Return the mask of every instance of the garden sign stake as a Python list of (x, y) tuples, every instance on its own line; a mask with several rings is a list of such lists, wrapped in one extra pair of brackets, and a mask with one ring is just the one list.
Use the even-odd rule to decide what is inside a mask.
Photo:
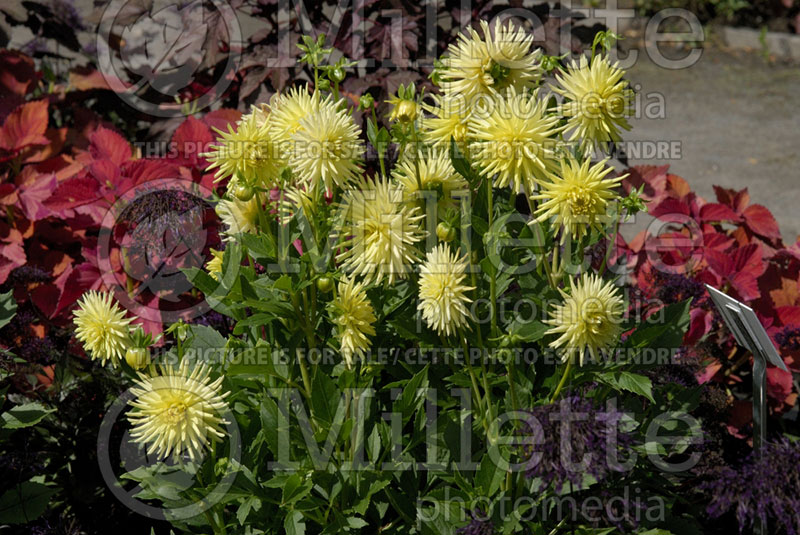
[[(788, 371), (764, 328), (751, 308), (710, 286), (706, 285), (708, 292), (728, 327), (732, 332), (738, 344), (749, 350), (754, 355), (753, 376), (753, 424), (754, 430), (753, 445), (756, 455), (760, 456), (762, 447), (766, 433), (766, 368), (769, 363), (783, 370)], [(766, 534), (766, 519), (763, 518), (754, 526), (754, 534)]]

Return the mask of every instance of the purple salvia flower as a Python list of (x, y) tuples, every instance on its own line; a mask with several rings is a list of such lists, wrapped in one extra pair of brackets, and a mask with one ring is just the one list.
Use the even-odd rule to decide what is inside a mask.
[(800, 535), (800, 445), (784, 440), (774, 443), (768, 443), (763, 446), (761, 456), (751, 454), (738, 469), (727, 467), (721, 468), (711, 480), (700, 484), (701, 490), (709, 491), (712, 496), (706, 512), (713, 518), (718, 518), (734, 508), (740, 528), (740, 533), (753, 524), (761, 517), (766, 518), (769, 524), (768, 533), (784, 532), (790, 535)]

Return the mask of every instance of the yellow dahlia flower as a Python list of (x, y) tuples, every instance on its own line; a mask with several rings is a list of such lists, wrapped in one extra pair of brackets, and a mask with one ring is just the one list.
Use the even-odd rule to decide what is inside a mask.
[(571, 235), (573, 239), (579, 240), (592, 228), (602, 231), (602, 225), (607, 215), (609, 202), (619, 197), (615, 190), (625, 175), (609, 179), (605, 178), (614, 168), (605, 167), (607, 160), (602, 161), (590, 167), (590, 160), (586, 159), (581, 163), (573, 158), (561, 161), (561, 169), (558, 174), (549, 173), (550, 181), (540, 181), (540, 193), (531, 199), (543, 201), (536, 210), (537, 220), (542, 221), (555, 217), (555, 224), (563, 227), (562, 242)]
[(354, 355), (361, 354), (372, 346), (368, 336), (375, 336), (374, 325), (376, 318), (373, 307), (368, 298), (365, 289), (366, 285), (344, 277), (338, 284), (336, 295), (327, 308), (332, 321), (337, 327), (337, 337), (340, 343), (340, 349), (348, 367), (352, 366)]
[(433, 152), (423, 157), (419, 157), (414, 163), (414, 155), (403, 159), (397, 164), (392, 173), (394, 180), (402, 186), (405, 201), (418, 201), (421, 206), (426, 200), (417, 193), (421, 191), (435, 192), (438, 206), (441, 210), (457, 205), (452, 194), (461, 190), (468, 190), (467, 181), (455, 171), (448, 151), (442, 150)]
[(559, 86), (552, 89), (566, 98), (567, 102), (562, 104), (562, 114), (568, 118), (567, 129), (570, 133), (569, 141), (578, 141), (584, 150), (597, 143), (603, 146), (608, 142), (621, 140), (620, 129), (629, 130), (631, 127), (626, 118), (632, 115), (634, 93), (628, 86), (628, 82), (623, 80), (624, 71), (604, 57), (596, 56), (589, 65), (586, 57), (582, 56), (579, 62), (572, 62), (567, 71), (556, 76)]
[(393, 106), (389, 116), (389, 121), (398, 121), (408, 123), (415, 121), (420, 114), (421, 110), (421, 107), (415, 100), (411, 99), (402, 98), (394, 94), (389, 100), (385, 101)]
[(112, 298), (109, 292), (88, 291), (78, 302), (78, 308), (73, 314), (76, 327), (76, 337), (82, 344), (93, 360), (99, 359), (104, 366), (109, 361), (116, 367), (130, 345), (130, 329), (129, 325), (133, 318), (125, 318), (125, 311)]
[(212, 248), (210, 251), (213, 257), (207, 262), (205, 266), (208, 273), (214, 280), (219, 281), (221, 277), (222, 273), (223, 265), (223, 258), (224, 252), (216, 250)]
[(227, 407), (224, 398), (228, 393), (221, 394), (222, 377), (210, 382), (210, 368), (203, 364), (196, 364), (190, 374), (188, 361), (183, 360), (177, 369), (170, 365), (163, 367), (160, 374), (153, 377), (140, 373), (132, 392), (136, 399), (128, 403), (134, 408), (127, 416), (133, 427), (131, 433), (134, 442), (146, 444), (148, 453), (163, 458), (171, 456), (176, 460), (186, 453), (192, 461), (196, 460), (211, 441), (218, 441), (226, 435), (221, 426), (228, 423), (220, 415)]
[(461, 96), (433, 95), (434, 104), (423, 104), (423, 108), (433, 116), (426, 117), (423, 123), (423, 136), (425, 140), (433, 145), (436, 149), (449, 150), (452, 139), (463, 148), (467, 139), (468, 125), (470, 114), (470, 109), (467, 105), (466, 99)]
[(227, 228), (224, 232), (225, 236), (223, 239), (226, 241), (231, 240), (236, 234), (243, 233), (256, 233), (258, 228), (258, 220), (261, 206), (256, 196), (247, 201), (241, 201), (235, 198), (229, 200), (225, 199), (218, 202), (215, 208), (215, 211)]
[[(255, 117), (256, 126), (260, 127), (268, 123), (270, 117), (270, 113), (269, 106), (264, 103), (257, 106), (255, 105), (251, 106), (251, 111), (249, 115), (251, 115)], [(248, 115), (244, 115), (240, 121), (249, 119)]]
[(448, 244), (440, 244), (427, 254), (426, 261), (421, 265), (419, 281), (419, 292), (420, 302), (418, 306), (427, 325), (441, 334), (448, 335), (456, 333), (458, 329), (465, 326), (469, 328), (468, 321), (470, 314), (467, 305), (472, 302), (465, 293), (475, 288), (465, 285), (468, 261), (466, 256), (459, 258), (456, 253), (451, 253)]
[(282, 199), (280, 199), (280, 212), (282, 220), (290, 220), (302, 209), (306, 217), (309, 217), (316, 212), (317, 207), (315, 201), (311, 196), (309, 191), (302, 187), (288, 186), (282, 193)]
[(555, 167), (557, 155), (556, 141), (553, 137), (560, 129), (557, 125), (560, 119), (556, 116), (546, 114), (545, 103), (538, 99), (538, 91), (531, 94), (518, 93), (512, 88), (507, 91), (505, 96), (493, 99), (490, 106), (476, 111), (470, 120), (469, 127), (471, 161), (480, 167), (485, 177), (496, 175), (494, 183), (496, 187), (511, 186), (516, 193), (524, 186), (531, 192), (536, 181), (547, 177), (547, 172)]
[(391, 285), (396, 279), (405, 278), (410, 270), (411, 264), (418, 260), (419, 254), (414, 245), (426, 236), (420, 227), (420, 222), (425, 216), (419, 210), (404, 203), (402, 190), (386, 181), (373, 181), (362, 180), (358, 187), (345, 191), (342, 203), (344, 222), (341, 233), (345, 250), (337, 257), (342, 263), (343, 270), (355, 276), (363, 276), (367, 283), (379, 284), (385, 277)]
[(487, 21), (481, 21), (483, 38), (471, 27), (466, 34), (460, 34), (457, 42), (448, 47), (448, 56), (443, 58), (444, 67), (441, 73), (443, 91), (447, 93), (464, 95), (470, 101), (479, 94), (487, 95), (512, 87), (520, 91), (537, 86), (541, 76), (541, 70), (538, 62), (542, 52), (533, 46), (533, 36), (521, 28), (516, 28), (513, 23), (503, 24), (497, 18), (492, 32)]
[(268, 116), (253, 113), (244, 116), (235, 129), (228, 124), (228, 133), (215, 129), (220, 136), (216, 143), (204, 156), (211, 162), (206, 170), (216, 169), (215, 180), (219, 181), (230, 176), (241, 177), (245, 182), (266, 187), (273, 185), (279, 174), (279, 170), (287, 163), (281, 158), (277, 144), (270, 134)]
[(602, 351), (613, 347), (618, 341), (622, 330), (621, 325), (624, 313), (624, 302), (617, 288), (610, 282), (606, 283), (597, 275), (584, 274), (578, 282), (570, 281), (571, 290), (569, 294), (559, 289), (564, 299), (563, 304), (556, 306), (550, 313), (551, 318), (545, 322), (553, 326), (547, 333), (561, 335), (549, 345), (561, 351), (563, 360), (571, 359), (577, 352), (579, 361), (582, 366), (587, 349), (591, 359), (597, 359)]
[(293, 87), (283, 94), (279, 93), (273, 96), (270, 102), (271, 117), (270, 124), (270, 133), (281, 144), (291, 142), (292, 137), (301, 127), (301, 121), (309, 115), (321, 109), (337, 110), (331, 95), (322, 98), (318, 92), (310, 93), (307, 86), (302, 87)]
[(327, 192), (331, 191), (334, 184), (340, 187), (356, 178), (361, 171), (359, 163), (363, 156), (364, 148), (359, 138), (361, 130), (345, 110), (338, 110), (323, 107), (300, 120), (300, 128), (292, 136), (293, 146), (289, 161), (289, 165), (311, 192), (318, 187), (324, 187)]

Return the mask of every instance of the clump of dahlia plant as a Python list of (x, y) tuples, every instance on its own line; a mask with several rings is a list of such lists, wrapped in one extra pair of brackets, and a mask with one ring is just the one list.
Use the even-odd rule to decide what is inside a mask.
[[(227, 337), (204, 325), (173, 324), (156, 356), (132, 351), (128, 367), (133, 383), (130, 418), (133, 440), (158, 458), (215, 465), (196, 470), (204, 479), (191, 492), (233, 468), (245, 482), (227, 502), (199, 519), (220, 534), (228, 524), (273, 532), (344, 532), (369, 526), (369, 532), (394, 532), (415, 520), (408, 492), (431, 488), (438, 500), (456, 480), (460, 490), (488, 499), (529, 488), (528, 475), (560, 488), (583, 478), (559, 471), (552, 436), (537, 437), (549, 447), (544, 464), (470, 483), (424, 470), (395, 479), (376, 462), (412, 467), (425, 432), (467, 421), (458, 408), (465, 403), (480, 435), (464, 458), (483, 458), (480, 478), (488, 478), (489, 449), (498, 443), (496, 420), (502, 412), (549, 417), (555, 409), (598, 412), (594, 403), (560, 393), (590, 381), (603, 383), (610, 394), (650, 399), (649, 380), (629, 367), (619, 380), (620, 364), (602, 359), (620, 345), (626, 307), (620, 287), (605, 259), (596, 273), (582, 256), (613, 235), (615, 223), (636, 210), (625, 210), (617, 176), (607, 159), (592, 161), (592, 152), (618, 140), (631, 110), (632, 95), (620, 70), (599, 53), (577, 59), (546, 83), (555, 58), (545, 58), (525, 26), (498, 21), (461, 34), (431, 76), (440, 89), (429, 95), (412, 84), (387, 97), (384, 122), (373, 95), (362, 95), (355, 115), (354, 99), (338, 90), (349, 62), (324, 63), (330, 52), (321, 39), (304, 38), (301, 47), (311, 82), (303, 82), (255, 107), (220, 136), (205, 155), (219, 187), (215, 210), (224, 225), (224, 251), (212, 250), (204, 269), (185, 270), (211, 306), (233, 326)], [(154, 341), (133, 333), (132, 320), (105, 294), (88, 294), (75, 313), (78, 337), (92, 357), (116, 365), (130, 347), (150, 349)], [(621, 416), (579, 425), (572, 443), (577, 452), (601, 449)], [(557, 361), (520, 366), (514, 359), (498, 358), (516, 347), (556, 353)], [(437, 390), (443, 416), (434, 420), (424, 412), (427, 388)], [(370, 474), (356, 481), (349, 475), (361, 448), (366, 448)], [(240, 459), (223, 447), (232, 428), (246, 435)], [(461, 533), (493, 533), (495, 525), (474, 516)], [(523, 319), (516, 312), (515, 303), (532, 303), (541, 314)], [(461, 458), (448, 445), (437, 447), (445, 467)], [(595, 464), (587, 470), (599, 485), (610, 470)], [(440, 350), (437, 360), (413, 360), (430, 348)], [(366, 141), (374, 146), (378, 161), (366, 160)], [(388, 143), (398, 152), (395, 163), (386, 158)], [(391, 435), (399, 430), (413, 434), (411, 442)], [(380, 419), (401, 404), (397, 419)], [(554, 431), (548, 419), (539, 434)], [(453, 392), (466, 387), (467, 395), (455, 398)], [(518, 196), (529, 208), (517, 211)]]

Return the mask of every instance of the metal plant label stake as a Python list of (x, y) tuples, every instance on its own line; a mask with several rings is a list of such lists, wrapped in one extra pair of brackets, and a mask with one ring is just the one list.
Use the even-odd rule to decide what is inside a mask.
[[(753, 424), (754, 430), (753, 445), (756, 456), (760, 456), (766, 433), (766, 369), (768, 363), (773, 365), (783, 370), (788, 371), (767, 333), (755, 313), (751, 308), (706, 284), (707, 290), (729, 329), (730, 329), (739, 345), (749, 350), (754, 355), (753, 376)], [(761, 517), (754, 527), (754, 533), (761, 535), (766, 534), (766, 518)]]

